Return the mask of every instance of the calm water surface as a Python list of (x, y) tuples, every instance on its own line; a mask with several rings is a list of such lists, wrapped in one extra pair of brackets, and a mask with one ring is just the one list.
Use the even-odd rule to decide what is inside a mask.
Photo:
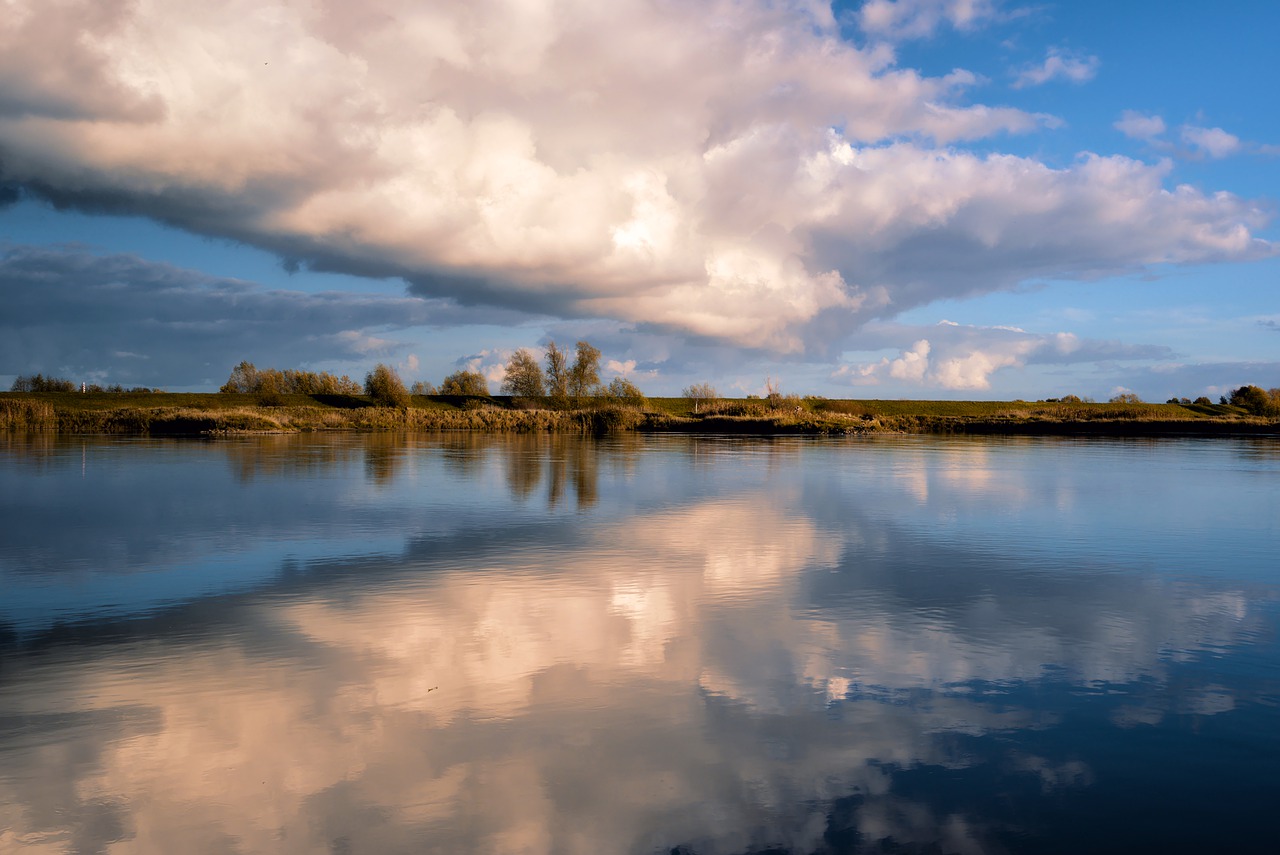
[(867, 440), (328, 435), (177, 442), (124, 439), (0, 440), (0, 853), (353, 853), (1274, 852), (1280, 775), (1280, 443), (1267, 440), (1070, 441), (909, 438)]

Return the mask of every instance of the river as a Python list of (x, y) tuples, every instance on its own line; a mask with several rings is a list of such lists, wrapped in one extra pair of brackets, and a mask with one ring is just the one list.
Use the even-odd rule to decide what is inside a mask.
[(194, 440), (0, 436), (0, 853), (862, 853), (1272, 852), (1280, 785), (1280, 443), (1273, 440), (1090, 440), (926, 437), (812, 438), (314, 435)]

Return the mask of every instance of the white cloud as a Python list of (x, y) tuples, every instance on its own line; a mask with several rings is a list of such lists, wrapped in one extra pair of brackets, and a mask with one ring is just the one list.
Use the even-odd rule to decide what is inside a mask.
[(1100, 62), (1096, 56), (1072, 54), (1057, 48), (1050, 48), (1043, 62), (1039, 65), (1023, 69), (1018, 75), (1013, 85), (1015, 89), (1040, 85), (1055, 80), (1062, 80), (1077, 84), (1089, 81), (1096, 75)]
[(997, 4), (991, 0), (867, 0), (858, 11), (858, 23), (865, 32), (888, 39), (899, 40), (931, 36), (944, 22), (962, 31), (970, 30), (998, 16)]
[(605, 370), (623, 377), (627, 377), (635, 372), (637, 365), (637, 361), (633, 359), (622, 361), (610, 359), (605, 362)]
[(929, 368), (928, 358), (931, 348), (930, 342), (925, 338), (914, 343), (910, 349), (902, 351), (898, 357), (893, 359), (885, 358), (877, 363), (846, 367), (839, 370), (836, 374), (845, 378), (854, 385), (876, 385), (885, 377), (919, 383), (923, 381)]
[[(1053, 118), (961, 100), (972, 73), (932, 77), (893, 65), (893, 50), (842, 42), (828, 5), (798, 0), (731, 0), (657, 7), (641, 0), (539, 4), (387, 1), (376, 16), (336, 0), (274, 5), (248, 0), (194, 7), (153, 0), (116, 5), (72, 0), (60, 6), (20, 1), (0, 25), (0, 57), (20, 49), (0, 98), (1, 177), (61, 203), (150, 216), (200, 232), (237, 238), (322, 268), (406, 278), (415, 294), (563, 317), (603, 317), (780, 352), (821, 349), (870, 319), (938, 299), (1002, 289), (1028, 276), (1083, 277), (1150, 264), (1234, 260), (1271, 253), (1274, 247), (1251, 237), (1268, 219), (1262, 208), (1230, 195), (1163, 187), (1168, 167), (1093, 155), (1060, 170), (1026, 157), (967, 154), (957, 143), (1051, 126)], [(866, 25), (888, 34), (922, 33), (942, 22), (970, 28), (996, 15), (994, 3), (951, 1), (865, 4)]]
[(944, 320), (931, 328), (907, 327), (891, 324), (877, 324), (868, 329), (867, 343), (874, 344), (925, 334), (894, 358), (884, 357), (877, 362), (843, 364), (831, 375), (834, 381), (855, 386), (882, 385), (898, 381), (914, 386), (954, 391), (990, 389), (993, 375), (1002, 369), (1024, 367), (1032, 362), (1062, 364), (1107, 361), (1166, 359), (1171, 353), (1161, 346), (1137, 346), (1099, 340), (1083, 340), (1071, 333), (1041, 334), (1007, 326), (967, 326)]
[(1217, 127), (1207, 128), (1185, 125), (1181, 129), (1182, 141), (1194, 149), (1215, 159), (1222, 158), (1238, 153), (1242, 147), (1240, 138)]
[(420, 360), (416, 354), (410, 353), (403, 362), (398, 363), (397, 367), (400, 373), (405, 376), (411, 378), (418, 376), (420, 365)]
[(1158, 115), (1147, 115), (1131, 110), (1125, 110), (1119, 119), (1112, 125), (1127, 137), (1145, 141), (1150, 141), (1164, 134), (1167, 129), (1163, 118)]
[(455, 363), (458, 368), (479, 373), (490, 383), (501, 384), (506, 378), (506, 364), (511, 355), (511, 350), (485, 349), (478, 353), (458, 358)]

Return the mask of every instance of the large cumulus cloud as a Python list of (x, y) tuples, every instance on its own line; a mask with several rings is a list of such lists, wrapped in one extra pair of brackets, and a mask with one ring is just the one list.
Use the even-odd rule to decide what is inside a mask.
[[(1062, 169), (1019, 156), (968, 153), (963, 142), (1054, 125), (1054, 118), (967, 100), (977, 77), (963, 70), (932, 78), (898, 66), (887, 42), (858, 46), (844, 39), (828, 4), (812, 2), (506, 2), (234, 3), (199, 6), (150, 0), (48, 4), (18, 0), (0, 26), (0, 176), (64, 205), (146, 214), (196, 231), (241, 239), (320, 267), (404, 277), (415, 293), (566, 316), (608, 317), (787, 352), (842, 337), (867, 319), (938, 299), (1004, 288), (1028, 276), (1086, 277), (1156, 263), (1243, 259), (1274, 251), (1253, 233), (1266, 222), (1261, 208), (1231, 195), (1164, 187), (1168, 166), (1092, 154)], [(870, 4), (866, 32), (900, 33), (920, 16), (970, 27), (991, 16), (991, 3), (966, 16), (960, 4)]]

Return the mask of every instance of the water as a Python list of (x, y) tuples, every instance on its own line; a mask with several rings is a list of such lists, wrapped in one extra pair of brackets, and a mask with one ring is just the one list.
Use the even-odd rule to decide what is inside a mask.
[(624, 437), (599, 442), (561, 437), (323, 435), (181, 442), (126, 439), (0, 440), (0, 852), (192, 853), (1272, 852), (1280, 782), (1280, 443), (1266, 440), (1071, 441), (910, 438), (863, 440)]

